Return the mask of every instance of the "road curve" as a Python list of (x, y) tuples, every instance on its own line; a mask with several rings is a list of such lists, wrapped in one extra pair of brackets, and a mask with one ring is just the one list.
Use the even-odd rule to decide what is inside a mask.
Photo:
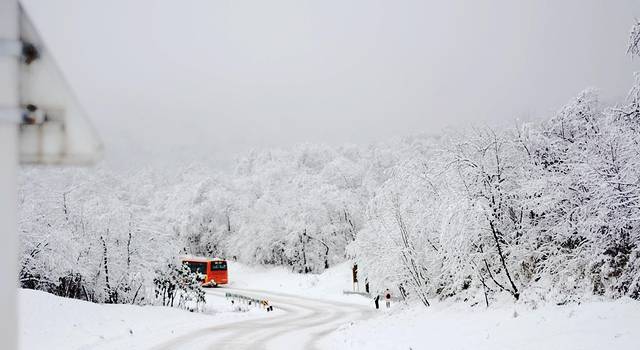
[(209, 350), (218, 349), (243, 350), (252, 349), (264, 350), (285, 349), (306, 349), (317, 350), (319, 341), (338, 327), (349, 322), (366, 318), (372, 313), (371, 309), (360, 305), (308, 298), (282, 293), (254, 290), (221, 288), (207, 291), (212, 294), (221, 295), (228, 291), (262, 299), (268, 299), (275, 308), (284, 311), (271, 317), (235, 322), (218, 326), (203, 328), (172, 339), (153, 348), (153, 350), (196, 349), (205, 349)]

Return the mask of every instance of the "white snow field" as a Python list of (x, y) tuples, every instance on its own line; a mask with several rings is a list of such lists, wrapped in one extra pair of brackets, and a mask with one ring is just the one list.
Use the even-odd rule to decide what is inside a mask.
[(487, 309), (483, 307), (471, 308), (465, 305), (437, 304), (428, 309), (420, 306), (409, 309), (384, 312), (378, 317), (343, 327), (329, 336), (322, 344), (328, 349), (418, 349), (495, 350), (574, 350), (601, 349), (632, 350), (640, 349), (640, 302), (630, 299), (621, 299), (614, 301), (596, 301), (562, 306), (550, 305), (533, 310), (527, 307), (505, 304)]
[[(581, 305), (545, 306), (535, 309), (506, 302), (488, 309), (481, 307), (471, 308), (463, 304), (437, 303), (428, 310), (419, 305), (409, 306), (393, 305), (393, 309), (375, 311), (369, 299), (355, 295), (344, 295), (343, 290), (351, 288), (349, 263), (339, 265), (320, 275), (299, 275), (282, 268), (250, 267), (230, 261), (229, 270), (231, 282), (227, 288), (207, 289), (207, 313), (199, 314), (165, 307), (118, 305), (101, 305), (58, 297), (37, 291), (19, 290), (21, 349), (150, 349), (157, 350), (180, 349), (444, 349), (613, 349), (640, 349), (640, 303), (630, 299), (611, 301), (592, 301)], [(247, 312), (235, 312), (227, 300), (222, 297), (227, 291), (268, 299), (277, 309), (269, 314), (257, 308)]]

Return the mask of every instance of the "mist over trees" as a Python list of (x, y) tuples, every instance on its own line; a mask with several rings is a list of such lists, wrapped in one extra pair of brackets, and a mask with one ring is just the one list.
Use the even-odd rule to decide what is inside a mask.
[[(497, 129), (482, 127), (443, 132), (439, 137), (419, 135), (366, 146), (303, 145), (287, 150), (253, 151), (238, 159), (232, 174), (218, 173), (196, 166), (180, 169), (132, 169), (129, 175), (108, 170), (27, 168), (23, 171), (20, 195), (21, 285), (70, 297), (109, 303), (158, 303), (158, 281), (172, 280), (180, 254), (218, 256), (254, 264), (282, 265), (301, 273), (317, 273), (352, 258), (375, 291), (389, 287), (428, 306), (433, 299), (450, 299), (488, 306), (503, 295), (515, 301), (567, 303), (591, 296), (640, 298), (640, 79), (636, 80), (626, 100), (616, 105), (603, 105), (596, 90), (585, 90), (544, 121)], [(639, 57), (640, 23), (632, 29), (628, 52)]]

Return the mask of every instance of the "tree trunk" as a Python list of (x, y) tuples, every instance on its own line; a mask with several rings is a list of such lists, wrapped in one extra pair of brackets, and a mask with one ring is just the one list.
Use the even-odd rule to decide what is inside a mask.
[[(109, 273), (108, 264), (108, 250), (104, 236), (100, 236), (103, 248), (103, 267), (105, 275), (105, 283), (108, 295), (108, 303), (115, 303), (118, 301), (113, 297), (115, 297), (110, 285)], [(107, 229), (107, 233), (108, 235), (108, 231)]]

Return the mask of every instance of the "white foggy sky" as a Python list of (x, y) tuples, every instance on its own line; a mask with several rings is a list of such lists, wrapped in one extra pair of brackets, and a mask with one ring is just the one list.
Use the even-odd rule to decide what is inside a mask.
[(632, 82), (632, 73), (640, 67), (625, 54), (627, 36), (634, 19), (640, 17), (640, 0), (472, 0), (438, 1), (321, 0), (137, 1), (23, 0), (24, 4), (99, 131), (107, 148), (107, 159), (116, 163), (157, 161), (191, 157), (223, 165), (238, 154), (252, 148), (285, 147), (301, 142), (366, 143), (419, 132), (436, 133), (448, 125), (511, 123), (514, 119), (548, 116), (585, 87), (598, 87), (606, 100), (623, 99)]

